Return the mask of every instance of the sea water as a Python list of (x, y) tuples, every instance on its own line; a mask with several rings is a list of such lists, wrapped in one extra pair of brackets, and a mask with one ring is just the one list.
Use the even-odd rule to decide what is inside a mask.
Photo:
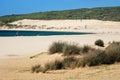
[(21, 30), (0, 30), (0, 36), (4, 37), (11, 36), (46, 36), (59, 35), (78, 35), (89, 34), (93, 34), (89, 32), (77, 32), (63, 31), (35, 31)]

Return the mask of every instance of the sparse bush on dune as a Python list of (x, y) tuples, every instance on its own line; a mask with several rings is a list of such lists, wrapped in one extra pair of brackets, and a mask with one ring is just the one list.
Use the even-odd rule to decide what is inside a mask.
[(55, 42), (49, 47), (49, 51), (51, 55), (52, 54), (59, 52), (59, 53), (63, 52), (63, 47), (68, 43), (64, 42)]
[(88, 65), (86, 66), (94, 66), (102, 64), (106, 64), (107, 62), (106, 61), (107, 57), (106, 59), (107, 55), (103, 52), (105, 51), (100, 50), (96, 50), (94, 51), (90, 52), (92, 53), (86, 54), (83, 58), (83, 59), (81, 63), (84, 64), (82, 66)]
[(50, 54), (59, 53), (64, 53), (62, 54), (66, 56), (69, 55), (73, 55), (81, 53), (80, 52), (80, 48), (76, 45), (78, 44), (69, 44), (65, 42), (54, 42), (49, 48), (49, 52)]
[(85, 54), (83, 53), (88, 53), (90, 51), (96, 50), (95, 49), (87, 45), (83, 46), (84, 47), (80, 47), (76, 44), (74, 43), (70, 44), (72, 43), (62, 42), (54, 42), (49, 48), (49, 52), (50, 54), (59, 53), (63, 53), (64, 56), (75, 55), (80, 55), (81, 53)]
[(62, 60), (56, 60), (52, 62), (46, 63), (44, 67), (45, 67), (44, 70), (46, 71), (50, 70), (54, 70), (67, 69), (71, 68), (72, 69), (78, 67), (76, 66), (77, 64), (77, 58), (73, 57), (67, 57)]
[(78, 66), (76, 66), (77, 64), (77, 59), (74, 57), (66, 57), (65, 59), (64, 57), (63, 64), (65, 69), (69, 68), (73, 68), (72, 69)]
[(42, 71), (42, 69), (41, 65), (36, 65), (31, 68), (31, 72), (34, 73), (34, 72), (38, 73)]
[(52, 62), (50, 62), (45, 64), (45, 68), (43, 68), (47, 71), (48, 70), (58, 70), (63, 69), (63, 64), (61, 60), (56, 60)]
[[(78, 47), (78, 46), (73, 44), (73, 45), (62, 42), (62, 50), (61, 48), (60, 51), (65, 50), (63, 51), (64, 57), (64, 59), (62, 60), (56, 60), (52, 62), (50, 62), (46, 64), (45, 65), (43, 69), (40, 65), (33, 66), (31, 70), (33, 71), (31, 72), (37, 72), (35, 73), (41, 72), (45, 73), (46, 71), (51, 70), (69, 69), (73, 69), (79, 67), (91, 66), (95, 66), (105, 64), (112, 64), (116, 62), (120, 62), (120, 42), (114, 42), (112, 43), (104, 50), (95, 49), (88, 46), (84, 46), (83, 48)], [(80, 51), (83, 53), (88, 53), (80, 56), (81, 57), (76, 57), (75, 55), (80, 53)], [(59, 43), (60, 44), (61, 46), (61, 43)]]
[(89, 66), (93, 66), (103, 64), (112, 64), (116, 62), (120, 62), (120, 42), (114, 42), (110, 44), (105, 50), (106, 51), (98, 50), (94, 50), (88, 54), (85, 55), (81, 63), (83, 66), (88, 65)]
[(108, 60), (109, 63), (120, 62), (120, 42), (114, 42), (112, 43), (106, 48), (105, 53), (107, 54), (109, 61)]
[(81, 52), (84, 53), (88, 53), (90, 51), (96, 50), (95, 49), (87, 45), (85, 45), (81, 48)]
[(63, 55), (66, 56), (72, 55), (76, 55), (80, 54), (80, 48), (75, 44), (68, 44), (64, 46), (63, 51)]
[(104, 43), (103, 40), (99, 39), (95, 41), (95, 45), (102, 47), (104, 47)]

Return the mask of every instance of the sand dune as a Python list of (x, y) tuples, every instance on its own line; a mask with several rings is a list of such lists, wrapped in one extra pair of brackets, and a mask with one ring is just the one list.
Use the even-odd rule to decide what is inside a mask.
[[(86, 31), (90, 31), (99, 33), (102, 32), (120, 32), (120, 22), (110, 21), (93, 20), (35, 20), (26, 19), (22, 20), (16, 21), (10, 24), (24, 25), (28, 25), (28, 28), (26, 29), (29, 29), (33, 27), (34, 27), (34, 29), (40, 29), (44, 30), (42, 29), (49, 30), (64, 30), (68, 31), (66, 30), (71, 31), (69, 30), (75, 31), (73, 30), (78, 31), (76, 30), (80, 31), (78, 30)], [(23, 27), (22, 29), (23, 29), (27, 27)], [(31, 25), (32, 27), (30, 27)]]
[[(56, 41), (65, 41), (73, 43), (78, 43), (79, 46), (88, 45), (89, 45), (96, 48), (99, 48), (94, 45), (94, 42), (98, 39), (102, 39), (105, 43), (105, 47), (107, 46), (109, 42), (118, 41), (120, 41), (120, 22), (109, 21), (91, 20), (44, 20), (32, 20), (24, 19), (26, 20), (22, 20), (14, 22), (11, 24), (36, 26), (36, 30), (52, 30), (75, 31), (79, 31), (94, 32), (98, 34), (77, 35), (73, 35), (49, 36), (41, 36), (23, 37), (25, 36), (17, 37), (0, 37), (0, 80), (97, 80), (118, 80), (120, 77), (120, 64), (108, 65), (106, 67), (106, 65), (88, 68), (89, 67), (84, 68), (80, 68), (72, 70), (63, 70), (53, 71), (43, 74), (44, 73), (34, 74), (30, 73), (30, 71), (29, 71), (32, 66), (36, 64), (43, 64), (49, 61), (53, 60), (57, 58), (61, 58), (61, 55), (56, 54), (54, 55), (41, 54), (38, 58), (32, 59), (28, 58), (31, 56), (42, 52), (48, 52), (48, 49), (51, 44)], [(16, 28), (19, 29), (25, 29), (25, 27), (21, 28)], [(6, 28), (1, 28), (4, 29)], [(85, 27), (86, 25), (86, 29)]]
[(120, 77), (120, 63), (115, 64), (111, 65), (105, 65), (93, 67), (78, 68), (71, 70), (61, 70), (53, 71), (49, 71), (46, 73), (31, 73), (30, 69), (33, 65), (38, 64), (43, 64), (52, 60), (61, 58), (61, 55), (57, 54), (52, 55), (48, 55), (45, 53), (46, 54), (41, 54), (39, 57), (31, 59), (29, 58), (14, 58), (4, 59), (0, 59), (0, 80), (84, 80), (82, 79), (87, 80), (104, 80), (102, 79), (107, 80), (118, 80)]
[(99, 28), (119, 28), (120, 29), (119, 25), (120, 27), (120, 22), (111, 21), (107, 21), (95, 20), (83, 20), (85, 19), (81, 20), (37, 20), (23, 19), (25, 20), (21, 20), (13, 22), (12, 24), (23, 25), (34, 25), (39, 26), (50, 27), (54, 27), (59, 28), (64, 27), (69, 28), (67, 27), (73, 28), (77, 28), (77, 27), (81, 29), (84, 29), (85, 28), (85, 24), (86, 25), (88, 29)]

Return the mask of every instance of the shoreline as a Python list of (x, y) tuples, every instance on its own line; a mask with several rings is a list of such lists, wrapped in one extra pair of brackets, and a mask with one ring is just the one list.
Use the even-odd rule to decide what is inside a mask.
[(120, 34), (115, 33), (113, 34), (94, 34), (78, 35), (67, 35), (51, 36), (28, 36), (24, 37), (26, 36), (9, 37), (0, 37), (0, 44), (3, 46), (0, 46), (0, 53), (1, 51), (0, 57), (3, 58), (1, 57), (6, 57), (6, 55), (14, 55), (14, 57), (26, 57), (30, 56), (43, 52), (48, 52), (48, 49), (50, 45), (54, 42), (60, 41), (64, 41), (72, 43), (75, 43), (79, 45), (79, 46), (88, 45), (95, 47), (93, 46), (95, 46), (94, 43), (97, 39), (102, 39), (104, 41), (105, 45), (108, 45), (109, 42), (118, 41), (120, 41), (120, 37), (119, 36)]

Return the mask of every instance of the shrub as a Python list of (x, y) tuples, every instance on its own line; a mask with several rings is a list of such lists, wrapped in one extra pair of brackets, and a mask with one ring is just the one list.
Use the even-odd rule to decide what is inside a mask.
[(112, 43), (107, 47), (105, 51), (108, 57), (109, 61), (108, 60), (109, 63), (120, 62), (120, 42), (114, 42)]
[(82, 65), (83, 66), (87, 65), (90, 66), (94, 66), (102, 64), (106, 64), (106, 57), (107, 57), (105, 53), (103, 52), (105, 51), (100, 50), (96, 50), (88, 54), (83, 57), (83, 60), (81, 60), (82, 62), (81, 61)]
[(63, 62), (64, 68), (73, 68), (77, 67), (77, 59), (74, 57), (68, 57), (64, 58)]
[(79, 58), (77, 61), (77, 67), (85, 67), (86, 63), (84, 59), (85, 58)]
[(99, 39), (95, 41), (95, 45), (99, 46), (104, 47), (104, 42), (100, 39)]
[(63, 68), (63, 64), (62, 61), (56, 60), (53, 62), (52, 62), (45, 64), (45, 70), (59, 70)]
[(31, 68), (32, 73), (37, 72), (35, 73), (40, 73), (38, 72), (42, 71), (42, 69), (41, 65), (36, 65)]
[(65, 56), (78, 54), (80, 53), (80, 49), (77, 45), (73, 44), (68, 44), (64, 46), (63, 53)]
[(83, 46), (82, 50), (81, 48), (82, 53), (87, 53), (91, 50), (95, 50), (93, 48), (87, 45)]
[(49, 48), (50, 55), (51, 54), (59, 52), (62, 52), (63, 50), (64, 45), (68, 44), (64, 42), (54, 42)]
[(89, 66), (94, 66), (104, 64), (111, 64), (115, 62), (120, 62), (120, 42), (114, 42), (112, 43), (103, 51), (104, 50), (94, 49), (88, 46), (83, 46), (85, 47), (81, 48), (74, 44), (70, 45), (72, 44), (62, 43), (62, 46), (63, 44), (61, 51), (63, 50), (65, 56), (66, 55), (71, 55), (78, 54), (80, 53), (80, 49), (83, 53), (89, 53), (87, 54), (86, 54), (79, 58), (71, 56), (68, 56), (66, 57), (62, 60), (56, 60), (52, 62), (50, 62), (46, 64), (45, 65), (43, 69), (41, 66), (42, 65), (36, 65), (31, 68), (32, 73), (33, 72), (37, 72), (35, 73), (41, 72), (45, 73), (48, 70), (55, 70), (66, 69), (73, 68), (71, 69), (78, 67), (85, 67), (86, 65)]

